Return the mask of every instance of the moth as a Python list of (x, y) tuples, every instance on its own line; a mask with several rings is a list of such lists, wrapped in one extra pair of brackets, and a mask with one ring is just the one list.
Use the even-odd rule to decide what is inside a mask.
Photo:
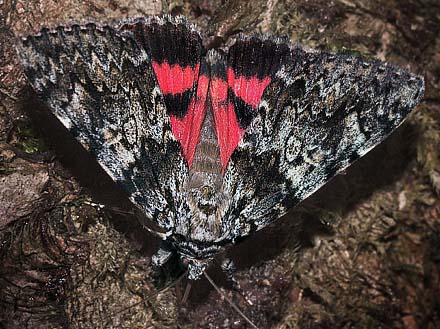
[(23, 38), (17, 48), (25, 73), (36, 92), (66, 128), (96, 159), (109, 176), (126, 192), (130, 199), (145, 215), (145, 227), (163, 240), (161, 247), (153, 257), (153, 265), (161, 267), (175, 254), (187, 269), (187, 279), (195, 280), (201, 277), (212, 259), (225, 247), (235, 243), (272, 223), (382, 141), (400, 125), (421, 99), (424, 89), (423, 78), (376, 60), (365, 60), (352, 54), (320, 52), (291, 44), (282, 38), (240, 35), (229, 49), (206, 49), (197, 28), (182, 17), (141, 17), (123, 20), (115, 26), (77, 25), (42, 30), (39, 34)]

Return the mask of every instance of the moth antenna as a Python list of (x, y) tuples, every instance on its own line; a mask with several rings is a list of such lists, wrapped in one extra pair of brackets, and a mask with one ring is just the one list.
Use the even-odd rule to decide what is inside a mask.
[(203, 272), (204, 275), (209, 282), (222, 297), (229, 303), (231, 307), (233, 307), (236, 311), (252, 328), (257, 329), (259, 328), (246, 316), (234, 302), (228, 298), (214, 282), (206, 272)]
[(220, 264), (215, 260), (214, 262), (218, 265), (219, 265), (223, 272), (226, 276), (229, 283), (231, 283), (234, 290), (234, 291), (238, 292), (243, 299), (251, 306), (253, 306), (254, 305), (252, 301), (247, 297), (242, 288), (240, 284), (236, 279), (234, 275), (236, 271), (236, 267), (233, 261), (229, 259), (224, 259), (222, 263)]
[[(135, 217), (139, 214), (134, 210), (128, 210), (113, 206), (107, 206), (103, 204), (95, 203), (86, 201), (85, 204), (87, 204), (93, 207), (96, 207), (101, 210), (102, 209), (107, 209), (116, 214), (123, 215), (135, 216)], [(154, 224), (153, 222), (146, 222), (148, 223), (144, 223), (144, 228), (151, 233), (163, 239), (164, 239), (166, 231), (159, 226)]]
[(135, 215), (135, 212), (131, 210), (128, 210), (124, 209), (114, 206), (108, 206), (104, 204), (86, 200), (85, 199), (84, 204), (85, 204), (95, 208), (98, 208), (99, 210), (106, 209), (110, 210), (115, 213), (125, 215)]
[(107, 207), (110, 211), (116, 214), (123, 215), (135, 216), (136, 215), (135, 211), (131, 210), (122, 209), (122, 208), (111, 206), (112, 207)]
[(114, 316), (125, 312), (149, 300), (161, 293), (166, 291), (174, 286), (181, 281), (183, 277), (187, 276), (187, 271), (186, 271), (182, 274), (176, 279), (164, 287), (156, 291), (148, 296), (144, 298), (140, 301), (126, 307), (118, 311), (116, 311), (111, 314), (107, 317), (108, 319)]
[(186, 303), (187, 300), (189, 296), (192, 286), (191, 282), (188, 281), (186, 287), (184, 294), (184, 295), (181, 302), (182, 304)]

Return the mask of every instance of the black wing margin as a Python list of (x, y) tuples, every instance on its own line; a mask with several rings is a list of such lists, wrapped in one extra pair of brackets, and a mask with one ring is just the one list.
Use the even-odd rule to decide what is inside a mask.
[[(231, 197), (226, 214), (236, 227), (241, 227), (236, 237), (246, 235), (255, 230), (261, 229), (283, 215), (291, 208), (310, 195), (356, 160), (382, 141), (399, 125), (419, 102), (424, 92), (424, 79), (378, 61), (366, 61), (353, 55), (312, 52), (297, 46), (291, 46), (285, 62), (281, 64), (272, 81), (266, 89), (258, 107), (258, 114), (252, 122), (232, 155), (225, 174), (225, 188)], [(265, 54), (275, 53), (284, 45), (276, 41), (266, 45)], [(237, 41), (246, 52), (252, 53), (251, 44), (244, 39)]]
[(43, 30), (40, 34), (24, 38), (18, 49), (25, 72), (33, 87), (48, 105), (53, 113), (84, 147), (93, 154), (104, 169), (128, 194), (131, 200), (151, 219), (165, 229), (173, 227), (174, 214), (180, 212), (176, 208), (181, 206), (177, 191), (188, 170), (181, 154), (180, 145), (173, 136), (165, 105), (147, 53), (137, 45), (135, 39), (123, 37), (111, 27), (98, 27), (92, 23), (84, 26), (59, 27), (55, 30)]
[[(197, 88), (197, 81), (199, 77), (201, 59), (204, 49), (199, 31), (182, 16), (152, 16), (150, 17), (141, 17), (123, 20), (118, 24), (118, 28), (121, 32), (130, 33), (137, 42), (148, 54), (155, 70), (159, 83), (169, 81), (173, 81), (173, 87), (163, 91), (164, 99), (169, 114), (181, 118), (185, 116), (188, 110), (191, 100), (195, 95)], [(191, 68), (191, 75), (184, 77), (182, 70), (169, 70), (177, 64), (180, 69)], [(181, 89), (185, 79), (190, 81), (192, 85)], [(166, 62), (168, 69), (160, 68)]]

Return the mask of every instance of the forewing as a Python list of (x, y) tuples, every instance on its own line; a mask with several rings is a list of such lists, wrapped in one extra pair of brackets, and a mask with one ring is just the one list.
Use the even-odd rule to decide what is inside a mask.
[(146, 52), (138, 47), (134, 39), (121, 36), (111, 27), (97, 27), (91, 23), (85, 26), (60, 27), (52, 31), (44, 30), (38, 35), (24, 38), (18, 50), (26, 74), (34, 88), (56, 116), (81, 144), (94, 155), (102, 167), (128, 194), (131, 200), (150, 218), (166, 230), (172, 227), (176, 209), (180, 204), (178, 192), (183, 179), (187, 174), (187, 167), (181, 153), (180, 145), (173, 135), (162, 94), (157, 84), (153, 68)]
[[(282, 63), (264, 92), (258, 107), (257, 114), (230, 158), (225, 174), (225, 188), (232, 197), (226, 215), (235, 221), (239, 228), (238, 236), (246, 235), (251, 231), (264, 227), (286, 213), (288, 209), (299, 203), (340, 172), (383, 140), (400, 124), (422, 97), (424, 86), (423, 79), (378, 61), (367, 61), (351, 55), (310, 52), (298, 47), (292, 47), (286, 61)], [(267, 56), (279, 46), (276, 42), (265, 51)], [(244, 48), (244, 52), (255, 51)]]
[(158, 17), (154, 16), (149, 18), (143, 17), (122, 21), (119, 26), (120, 31), (130, 32), (137, 41), (148, 53), (160, 88), (163, 94), (174, 135), (181, 145), (183, 154), (189, 166), (191, 167), (199, 137), (201, 128), (206, 112), (205, 104), (209, 81), (206, 63), (201, 59), (204, 51), (200, 34), (183, 16), (168, 16)]

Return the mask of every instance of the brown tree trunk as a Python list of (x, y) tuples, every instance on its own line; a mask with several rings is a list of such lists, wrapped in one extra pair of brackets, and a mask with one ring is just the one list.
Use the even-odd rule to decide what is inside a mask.
[[(100, 190), (112, 189), (99, 175), (92, 184), (89, 179), (81, 179), (76, 158), (69, 155), (70, 149), (62, 148), (64, 140), (50, 141), (48, 129), (38, 117), (38, 104), (29, 89), (17, 61), (14, 45), (18, 36), (35, 33), (44, 26), (54, 27), (75, 22), (99, 21), (111, 24), (129, 15), (184, 14), (201, 28), (206, 44), (228, 46), (239, 31), (249, 34), (258, 32), (288, 36), (291, 40), (309, 47), (334, 51), (347, 51), (378, 58), (423, 75), (426, 80), (425, 99), (411, 115), (410, 119), (381, 145), (295, 209), (273, 227), (259, 232), (251, 238), (227, 251), (238, 265), (237, 277), (246, 298), (229, 287), (220, 269), (214, 266), (209, 271), (224, 291), (260, 328), (440, 328), (440, 4), (438, 0), (268, 0), (268, 1), (0, 0), (0, 328), (245, 328), (246, 324), (204, 279), (194, 284), (188, 303), (178, 304), (185, 287), (185, 281), (147, 300), (145, 299), (156, 290), (153, 284), (149, 262), (158, 240), (138, 228), (135, 218), (124, 211), (115, 211), (115, 205), (103, 208), (92, 203), (100, 201), (92, 189), (102, 183)], [(83, 166), (82, 176), (87, 177), (88, 167)]]

